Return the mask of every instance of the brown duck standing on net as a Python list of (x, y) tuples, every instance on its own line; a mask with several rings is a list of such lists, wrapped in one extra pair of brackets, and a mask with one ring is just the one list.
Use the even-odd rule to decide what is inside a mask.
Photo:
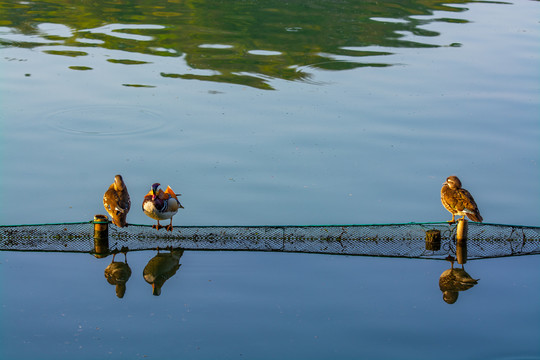
[(103, 199), (103, 203), (106, 210), (111, 217), (114, 224), (119, 227), (123, 227), (127, 226), (126, 218), (131, 206), (130, 198), (125, 184), (121, 175), (116, 175), (114, 181), (105, 193)]
[(449, 176), (446, 180), (441, 189), (441, 201), (443, 205), (452, 215), (452, 219), (450, 223), (455, 223), (455, 215), (463, 216), (463, 218), (466, 216), (473, 221), (482, 223), (483, 219), (471, 194), (467, 190), (462, 188), (461, 182), (457, 176)]

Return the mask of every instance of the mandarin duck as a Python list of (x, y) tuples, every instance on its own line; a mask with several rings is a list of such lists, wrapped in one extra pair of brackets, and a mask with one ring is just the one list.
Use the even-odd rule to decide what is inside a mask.
[(127, 257), (126, 252), (128, 251), (123, 251), (125, 258), (125, 262), (119, 262), (115, 261), (115, 253), (111, 262), (106, 268), (104, 272), (106, 278), (109, 284), (116, 286), (116, 294), (118, 298), (123, 298), (126, 290), (126, 284), (129, 279), (131, 275), (131, 270), (127, 262)]
[(114, 224), (119, 227), (123, 227), (127, 226), (126, 218), (131, 206), (130, 198), (125, 184), (121, 175), (116, 175), (114, 181), (105, 193), (103, 199), (103, 203), (106, 210), (111, 217)]
[(167, 231), (173, 231), (172, 221), (172, 217), (177, 213), (179, 208), (183, 208), (177, 197), (181, 194), (175, 194), (169, 185), (165, 191), (158, 189), (160, 183), (154, 183), (151, 187), (151, 189), (148, 194), (144, 198), (142, 208), (145, 214), (151, 218), (157, 220), (157, 225), (153, 225), (152, 227), (158, 230), (163, 227), (159, 222), (160, 220), (171, 219), (170, 224), (165, 227)]
[(452, 219), (450, 223), (455, 223), (455, 215), (459, 215), (464, 217), (466, 216), (472, 220), (478, 222), (482, 222), (483, 219), (473, 198), (469, 192), (461, 187), (461, 182), (457, 176), (449, 176), (446, 180), (441, 189), (441, 201), (443, 205), (452, 215)]
[(462, 268), (454, 268), (453, 265), (455, 260), (452, 256), (448, 256), (446, 260), (451, 262), (451, 268), (443, 272), (440, 276), (439, 283), (439, 287), (443, 294), (443, 300), (450, 305), (456, 302), (460, 291), (468, 290), (477, 284), (479, 279), (474, 279)]
[(179, 261), (184, 252), (183, 249), (170, 249), (170, 253), (160, 253), (158, 248), (158, 254), (151, 259), (145, 267), (143, 271), (143, 276), (146, 282), (152, 285), (153, 295), (158, 296), (161, 294), (161, 289), (164, 283), (176, 273), (180, 266)]

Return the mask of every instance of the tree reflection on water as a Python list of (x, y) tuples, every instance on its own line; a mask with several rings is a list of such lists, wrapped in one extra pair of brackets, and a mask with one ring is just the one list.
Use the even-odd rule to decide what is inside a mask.
[[(52, 55), (73, 56), (88, 56), (97, 48), (124, 52), (126, 58), (130, 53), (182, 59), (189, 70), (160, 72), (160, 77), (194, 79), (239, 84), (270, 90), (269, 79), (281, 79), (293, 81), (309, 81), (311, 67), (334, 71), (365, 67), (383, 67), (392, 65), (381, 56), (393, 54), (392, 48), (409, 47), (437, 47), (426, 39), (440, 35), (424, 28), (430, 22), (467, 22), (456, 18), (433, 18), (435, 11), (462, 12), (465, 8), (452, 6), (466, 1), (448, 1), (445, 6), (436, 1), (414, 0), (398, 2), (358, 1), (279, 1), (172, 1), (160, 3), (145, 0), (133, 1), (113, 1), (69, 2), (54, 0), (50, 1), (22, 2), (0, 1), (0, 23), (3, 27), (0, 33), (0, 45), (26, 48), (48, 47), (42, 51)], [(148, 62), (129, 59), (107, 59), (107, 61), (125, 65), (144, 65)]]

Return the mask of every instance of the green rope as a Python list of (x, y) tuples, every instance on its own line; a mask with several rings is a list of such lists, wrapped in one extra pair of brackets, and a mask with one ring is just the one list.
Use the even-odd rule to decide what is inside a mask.
[[(384, 226), (394, 226), (417, 225), (435, 225), (448, 224), (448, 222), (424, 222), (420, 223), (414, 222), (407, 223), (394, 223), (372, 224), (325, 224), (319, 225), (315, 224), (305, 225), (294, 225), (290, 224), (286, 225), (175, 225), (175, 227), (184, 228), (213, 228), (217, 227), (222, 228), (287, 228), (291, 227), (298, 228), (329, 227), (331, 228), (346, 227), (361, 227)], [(130, 224), (131, 226), (151, 227), (154, 225), (140, 224)]]
[[(294, 225), (213, 225), (178, 225), (174, 227), (187, 228), (213, 228), (217, 227), (222, 228), (277, 228), (300, 227), (310, 228), (311, 227), (328, 227), (332, 228), (339, 227), (366, 227), (399, 226), (422, 225), (455, 225), (458, 223), (450, 223), (446, 221), (436, 221), (432, 222), (419, 222), (397, 223), (381, 223), (377, 224), (373, 223), (369, 224), (328, 224)], [(0, 228), (32, 226), (46, 226), (77, 225), (95, 223), (110, 223), (110, 220), (89, 220), (91, 221), (77, 222), (51, 223), (31, 224), (0, 225)], [(533, 229), (540, 229), (540, 226), (520, 225), (489, 223), (482, 223), (472, 222), (470, 223), (481, 225), (486, 225), (504, 227), (515, 227)], [(152, 225), (144, 224), (128, 224), (128, 225), (144, 227), (152, 227)]]
[(74, 225), (89, 224), (94, 222), (92, 219), (91, 221), (79, 222), (74, 222), (56, 223), (52, 223), (32, 224), (27, 224), (7, 225), (0, 225), (0, 228), (12, 227), (16, 227), (35, 226), (50, 226), (69, 225)]

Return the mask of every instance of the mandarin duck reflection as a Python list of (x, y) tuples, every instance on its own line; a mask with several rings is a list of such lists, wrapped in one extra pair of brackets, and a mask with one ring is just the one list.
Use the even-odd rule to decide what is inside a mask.
[(176, 273), (180, 266), (179, 261), (184, 251), (181, 249), (171, 249), (169, 253), (160, 253), (158, 248), (158, 254), (150, 260), (143, 270), (143, 276), (146, 282), (152, 285), (153, 295), (158, 296), (161, 294), (161, 288), (166, 281)]
[(103, 203), (106, 210), (111, 217), (114, 224), (119, 227), (123, 227), (127, 226), (126, 218), (131, 206), (130, 198), (125, 184), (121, 175), (116, 175), (114, 181), (105, 193), (103, 199)]
[(111, 262), (106, 268), (104, 272), (106, 278), (109, 284), (116, 285), (116, 294), (118, 298), (123, 298), (126, 290), (126, 284), (129, 279), (131, 275), (131, 270), (127, 262), (127, 250), (123, 250), (125, 258), (125, 262), (116, 262), (115, 259), (116, 254), (114, 254)]
[(150, 191), (144, 198), (142, 208), (145, 214), (151, 218), (157, 220), (157, 225), (153, 225), (152, 227), (158, 230), (162, 227), (159, 222), (160, 220), (171, 219), (170, 224), (165, 227), (167, 231), (173, 231), (172, 221), (172, 217), (177, 213), (179, 208), (183, 208), (177, 197), (181, 194), (175, 194), (169, 185), (165, 191), (159, 189), (160, 183), (154, 183), (151, 187)]
[(456, 302), (460, 291), (468, 290), (478, 283), (478, 279), (473, 279), (462, 267), (461, 269), (453, 267), (455, 259), (451, 256), (447, 256), (446, 260), (451, 262), (451, 268), (445, 271), (440, 275), (439, 282), (439, 287), (443, 294), (443, 300), (450, 305)]
[(462, 188), (461, 182), (457, 176), (449, 176), (446, 180), (441, 189), (441, 201), (443, 205), (452, 215), (452, 219), (450, 223), (455, 223), (455, 215), (463, 216), (463, 220), (466, 215), (471, 220), (482, 223), (483, 219), (471, 194), (466, 189)]

